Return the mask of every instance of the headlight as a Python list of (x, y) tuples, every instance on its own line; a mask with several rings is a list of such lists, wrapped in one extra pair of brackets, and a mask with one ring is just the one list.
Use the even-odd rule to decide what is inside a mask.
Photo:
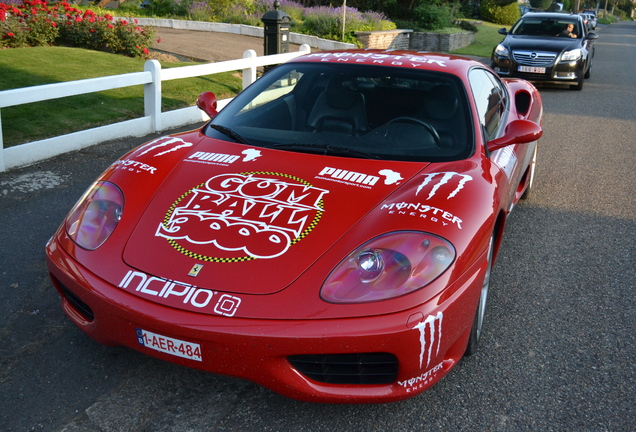
[(324, 283), (320, 293), (323, 300), (334, 303), (362, 303), (390, 299), (413, 292), (429, 284), (442, 274), (455, 260), (455, 251), (453, 246), (443, 238), (423, 232), (405, 231), (387, 234), (376, 238), (366, 243), (354, 251), (333, 270)]
[(580, 49), (576, 49), (574, 50), (564, 52), (562, 56), (561, 57), (561, 61), (575, 61), (582, 57), (582, 50)]
[(73, 208), (66, 220), (66, 230), (70, 238), (79, 246), (88, 250), (94, 250), (100, 247), (108, 238), (114, 230), (122, 216), (124, 199), (121, 191), (114, 183), (100, 181), (91, 186)]
[(495, 53), (497, 56), (504, 57), (509, 57), (509, 53), (507, 48), (505, 48), (502, 44), (498, 44), (495, 49)]

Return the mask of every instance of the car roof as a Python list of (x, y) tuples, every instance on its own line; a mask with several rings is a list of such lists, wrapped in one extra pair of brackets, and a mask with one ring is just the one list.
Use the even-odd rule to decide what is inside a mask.
[(363, 49), (317, 52), (297, 57), (291, 62), (320, 62), (360, 64), (384, 66), (402, 67), (412, 69), (416, 66), (423, 66), (422, 69), (444, 72), (465, 76), (470, 68), (478, 66), (483, 68), (483, 64), (475, 60), (449, 54), (427, 52), (423, 51), (401, 50)]
[(553, 12), (529, 12), (520, 19), (530, 18), (532, 17), (539, 18), (559, 18), (563, 19), (572, 18), (579, 18), (580, 14), (565, 13)]

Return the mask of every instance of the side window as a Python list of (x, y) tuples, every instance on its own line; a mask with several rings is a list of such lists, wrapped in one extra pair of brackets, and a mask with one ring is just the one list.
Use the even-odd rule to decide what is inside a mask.
[(470, 72), (469, 77), (471, 88), (478, 111), (479, 120), (487, 140), (495, 139), (499, 131), (506, 106), (506, 93), (503, 86), (499, 80), (486, 70), (480, 69), (475, 69)]

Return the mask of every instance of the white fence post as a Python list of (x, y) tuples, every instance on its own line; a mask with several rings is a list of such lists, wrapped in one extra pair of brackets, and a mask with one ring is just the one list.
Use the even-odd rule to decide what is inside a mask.
[[(242, 81), (242, 88), (244, 89), (252, 83), (256, 81), (257, 72), (256, 68), (256, 64), (253, 60), (250, 67), (243, 70)], [(255, 50), (249, 49), (244, 52), (243, 57), (245, 59), (249, 59), (254, 60), (257, 56)]]
[(144, 63), (144, 70), (150, 72), (152, 76), (152, 82), (144, 85), (144, 106), (145, 116), (149, 116), (151, 120), (151, 127), (154, 133), (162, 129), (161, 118), (161, 102), (162, 98), (161, 65), (157, 60), (150, 60)]

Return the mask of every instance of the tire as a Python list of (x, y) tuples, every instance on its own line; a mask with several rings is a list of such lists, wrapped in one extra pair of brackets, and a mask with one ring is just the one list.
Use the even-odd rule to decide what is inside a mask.
[(493, 265), (494, 245), (494, 234), (490, 240), (488, 253), (487, 256), (488, 265), (480, 293), (480, 297), (473, 323), (467, 347), (464, 356), (470, 356), (476, 353), (478, 349), (483, 330), (483, 326), (489, 289), (491, 274)]
[(592, 64), (590, 64), (586, 72), (585, 73), (584, 77), (585, 79), (589, 79), (591, 75)]
[(532, 158), (530, 163), (528, 184), (526, 189), (519, 199), (523, 200), (527, 200), (532, 194), (532, 190), (535, 174), (537, 157), (538, 145), (536, 143)]
[(580, 74), (580, 76), (576, 84), (570, 85), (570, 89), (578, 91), (582, 90), (584, 83), (584, 74)]

